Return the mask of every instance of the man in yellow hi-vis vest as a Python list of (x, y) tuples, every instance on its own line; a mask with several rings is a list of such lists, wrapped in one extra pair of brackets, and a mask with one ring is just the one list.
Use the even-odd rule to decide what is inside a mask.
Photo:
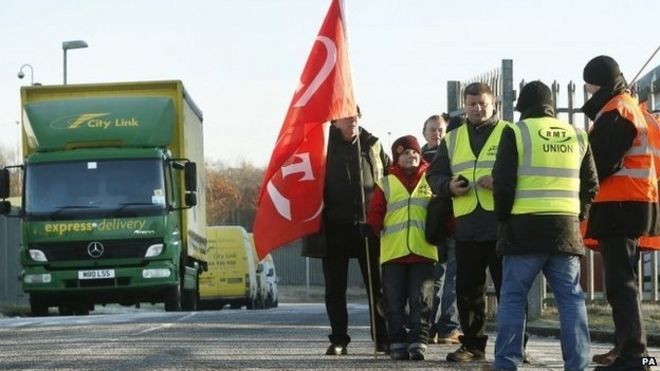
[(502, 130), (508, 123), (499, 119), (494, 107), (495, 101), (492, 91), (489, 86), (483, 83), (472, 83), (465, 88), (463, 96), (467, 122), (446, 135), (430, 168), (427, 178), (436, 195), (452, 198), (456, 225), (455, 237), (456, 243), (456, 292), (460, 323), (464, 334), (461, 338), (461, 348), (447, 355), (447, 361), (460, 362), (478, 361), (484, 359), (487, 340), (485, 333), (485, 311), (486, 269), (489, 269), (498, 297), (501, 280), (501, 259), (496, 253), (497, 225), (493, 210), (492, 183), (491, 174)]
[(585, 218), (588, 208), (598, 189), (596, 169), (585, 132), (555, 118), (550, 89), (539, 80), (526, 85), (521, 91), (516, 107), (521, 113), (521, 121), (503, 130), (493, 171), (495, 212), (500, 225), (498, 237), (498, 251), (503, 257), (503, 270), (497, 321), (497, 333), (494, 369), (516, 370), (522, 363), (526, 303), (528, 293), (536, 276), (542, 271), (551, 286), (560, 315), (562, 352), (566, 370), (585, 370), (589, 364), (590, 340), (584, 295), (580, 286), (580, 257), (585, 254), (578, 221)]

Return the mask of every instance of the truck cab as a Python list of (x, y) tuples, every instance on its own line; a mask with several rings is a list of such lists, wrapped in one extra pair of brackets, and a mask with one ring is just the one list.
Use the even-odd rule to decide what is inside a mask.
[[(19, 253), (23, 291), (29, 294), (33, 315), (47, 315), (49, 307), (56, 306), (62, 314), (87, 314), (97, 304), (117, 303), (134, 306), (142, 302), (164, 303), (166, 310), (195, 309), (198, 296), (198, 275), (206, 266), (204, 171), (195, 165), (203, 162), (201, 114), (178, 81), (25, 87), (22, 91), (23, 123), (23, 188), (19, 216), (23, 221)], [(0, 174), (0, 198), (7, 198), (10, 172), (6, 167)], [(8, 200), (0, 203), (0, 211), (7, 213), (10, 206)]]

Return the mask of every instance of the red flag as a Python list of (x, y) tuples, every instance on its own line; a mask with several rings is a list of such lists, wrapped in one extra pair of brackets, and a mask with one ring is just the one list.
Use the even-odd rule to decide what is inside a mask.
[(327, 144), (328, 122), (335, 119), (358, 115), (353, 93), (343, 15), (343, 0), (333, 0), (314, 44), (301, 76), (301, 82), (294, 94), (277, 140), (261, 187), (253, 230), (256, 249), (260, 258), (282, 245), (319, 230), (323, 205), (323, 193)]

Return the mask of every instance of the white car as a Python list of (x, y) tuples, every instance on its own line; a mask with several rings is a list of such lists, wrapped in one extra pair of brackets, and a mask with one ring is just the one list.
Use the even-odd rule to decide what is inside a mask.
[(266, 281), (268, 286), (268, 295), (265, 301), (265, 305), (267, 308), (272, 307), (278, 307), (278, 292), (277, 283), (278, 279), (276, 273), (276, 271), (272, 257), (269, 253), (259, 264), (261, 265), (266, 277)]

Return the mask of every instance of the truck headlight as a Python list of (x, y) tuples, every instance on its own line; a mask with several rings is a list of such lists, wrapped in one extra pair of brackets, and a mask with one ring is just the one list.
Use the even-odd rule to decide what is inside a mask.
[(24, 276), (24, 283), (28, 284), (45, 283), (50, 283), (52, 279), (51, 274), (28, 274)]
[(147, 279), (152, 278), (165, 278), (170, 277), (171, 273), (170, 269), (164, 268), (156, 268), (154, 269), (144, 269), (142, 273), (143, 278)]
[(29, 249), (29, 254), (32, 260), (38, 262), (48, 262), (47, 258), (44, 253), (40, 250), (36, 249)]
[(152, 257), (160, 255), (162, 253), (164, 246), (162, 243), (158, 243), (160, 244), (156, 244), (149, 246), (147, 250), (146, 249), (145, 257)]

